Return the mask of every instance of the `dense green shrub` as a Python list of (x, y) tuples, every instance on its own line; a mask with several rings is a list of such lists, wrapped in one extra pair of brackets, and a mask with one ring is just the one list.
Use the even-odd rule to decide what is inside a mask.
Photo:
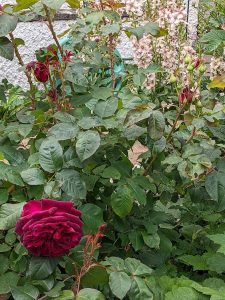
[[(27, 1), (17, 0), (17, 6), (6, 5), (0, 9), (0, 54), (7, 59), (17, 57), (26, 74), (30, 89), (25, 91), (4, 81), (0, 86), (0, 240), (0, 294), (3, 299), (27, 300), (36, 299), (91, 299), (172, 300), (225, 299), (225, 174), (224, 145), (225, 137), (224, 108), (224, 60), (219, 49), (224, 46), (225, 34), (224, 27), (219, 34), (207, 33), (198, 42), (195, 50), (186, 39), (185, 8), (177, 1), (148, 2), (143, 14), (140, 3), (136, 7), (132, 1), (125, 1), (126, 5), (116, 1), (89, 1), (88, 7), (81, 9), (79, 0), (31, 0)], [(84, 235), (79, 245), (62, 257), (34, 257), (24, 248), (15, 232), (15, 225), (20, 216), (24, 204), (31, 199), (55, 199), (61, 201), (73, 201), (82, 214)], [(24, 42), (12, 34), (19, 19), (33, 18), (37, 14), (45, 17), (56, 44), (36, 52), (36, 60), (25, 66), (19, 51)], [(78, 9), (78, 19), (61, 36), (67, 36), (67, 42), (61, 46), (52, 26), (53, 17), (64, 2)], [(121, 59), (117, 49), (121, 36), (130, 38), (134, 53), (134, 60), (126, 62)], [(131, 149), (137, 145), (142, 148), (138, 161), (131, 159)], [(211, 64), (205, 62), (205, 53), (212, 55)], [(123, 18), (125, 9), (129, 16)]]

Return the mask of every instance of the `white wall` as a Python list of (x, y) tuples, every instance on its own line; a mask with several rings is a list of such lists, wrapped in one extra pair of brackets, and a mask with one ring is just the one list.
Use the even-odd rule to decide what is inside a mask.
[[(14, 33), (15, 37), (22, 38), (25, 42), (25, 46), (20, 46), (20, 52), (23, 58), (25, 63), (27, 63), (34, 59), (34, 53), (36, 49), (47, 46), (53, 42), (51, 34), (49, 31), (45, 22), (28, 22), (24, 23), (19, 23)], [(0, 57), (0, 81), (6, 77), (11, 83), (20, 85), (23, 87), (27, 87), (27, 83), (26, 78), (21, 68), (18, 64), (16, 58), (12, 62), (4, 59)], [(132, 53), (131, 47), (127, 38), (124, 34), (121, 38), (121, 42), (119, 46), (119, 49), (123, 57), (131, 57)], [(70, 23), (75, 21), (55, 21), (54, 23), (55, 31), (58, 33), (63, 32), (67, 28)], [(190, 11), (190, 24), (192, 28), (192, 24), (195, 26), (197, 20), (196, 15), (196, 11), (190, 6), (191, 10)], [(14, 0), (0, 0), (0, 4), (13, 3), (17, 2)], [(192, 38), (196, 35), (192, 33)]]

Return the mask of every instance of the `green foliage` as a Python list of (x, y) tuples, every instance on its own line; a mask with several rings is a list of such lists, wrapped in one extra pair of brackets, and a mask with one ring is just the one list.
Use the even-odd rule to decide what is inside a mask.
[[(79, 0), (17, 0), (15, 6), (4, 6), (0, 16), (0, 55), (11, 61), (24, 41), (9, 34), (15, 29), (18, 19), (32, 18), (36, 13), (50, 21), (49, 28), (58, 9), (64, 4), (80, 9), (76, 20), (60, 37), (70, 34), (68, 40), (60, 49), (54, 44), (35, 52), (37, 63), (48, 64), (49, 79), (43, 86), (34, 70), (26, 73), (32, 86), (28, 92), (13, 86), (4, 80), (0, 85), (0, 299), (30, 300), (34, 299), (81, 300), (127, 299), (132, 300), (223, 300), (225, 292), (225, 172), (224, 147), (225, 135), (223, 81), (223, 74), (210, 80), (202, 61), (202, 55), (209, 53), (218, 55), (224, 45), (224, 31), (221, 26), (222, 2), (217, 0), (214, 8), (210, 8), (210, 22), (216, 18), (212, 11), (217, 14), (217, 25), (204, 31), (204, 35), (196, 42), (201, 68), (195, 65), (196, 61), (189, 62), (179, 61), (177, 71), (170, 75), (161, 60), (161, 55), (154, 48), (152, 61), (147, 68), (138, 67), (134, 62), (125, 63), (118, 53), (117, 47), (121, 34), (137, 37), (136, 42), (149, 35), (155, 47), (160, 38), (169, 43), (168, 29), (159, 27), (153, 20), (152, 11), (146, 6), (146, 20), (132, 14), (126, 19), (120, 15), (125, 5), (119, 1), (103, 1), (103, 8), (92, 5), (82, 8)], [(79, 245), (62, 257), (32, 257), (21, 244), (15, 232), (15, 225), (27, 200), (42, 198), (56, 199), (60, 201), (72, 201), (82, 213), (84, 235)], [(155, 87), (148, 91), (145, 78), (150, 74), (155, 76)], [(185, 87), (178, 69), (185, 68), (190, 90)], [(181, 52), (185, 37), (184, 27), (179, 28)], [(187, 98), (182, 100), (184, 93)]]

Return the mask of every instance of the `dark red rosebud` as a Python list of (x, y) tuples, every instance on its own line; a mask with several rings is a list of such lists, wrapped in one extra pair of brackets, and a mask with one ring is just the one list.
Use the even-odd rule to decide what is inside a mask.
[(194, 64), (194, 68), (197, 69), (201, 63), (202, 62), (199, 58), (195, 60), (193, 64)]
[(31, 72), (33, 70), (35, 76), (38, 81), (44, 83), (48, 81), (49, 77), (49, 69), (47, 65), (41, 62), (37, 62), (33, 61), (26, 65), (26, 67), (27, 71)]
[(34, 74), (37, 80), (40, 82), (44, 83), (48, 81), (49, 77), (49, 71), (48, 66), (45, 66), (47, 65), (41, 62), (36, 62), (34, 69)]
[(75, 55), (70, 51), (65, 50), (65, 52), (62, 59), (64, 63), (65, 62), (71, 62), (71, 58)]
[(179, 96), (179, 102), (183, 104), (186, 99), (189, 103), (193, 103), (192, 102), (194, 96), (194, 93), (191, 91), (189, 87), (185, 87), (181, 92)]
[(0, 11), (3, 11), (3, 7), (0, 3)]

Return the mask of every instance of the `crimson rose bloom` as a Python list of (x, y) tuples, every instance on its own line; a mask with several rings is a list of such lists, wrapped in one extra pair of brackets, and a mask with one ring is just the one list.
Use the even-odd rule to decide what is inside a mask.
[(49, 69), (47, 65), (41, 62), (37, 62), (31, 61), (27, 66), (27, 70), (29, 71), (33, 70), (35, 76), (38, 81), (44, 83), (48, 81), (49, 77)]
[(71, 249), (78, 245), (82, 236), (82, 229), (81, 212), (73, 207), (73, 203), (46, 199), (42, 199), (40, 200), (31, 200), (24, 205), (21, 216), (16, 225), (16, 232), (20, 237), (22, 243), (29, 252), (35, 256), (47, 256), (54, 257), (63, 255)]

